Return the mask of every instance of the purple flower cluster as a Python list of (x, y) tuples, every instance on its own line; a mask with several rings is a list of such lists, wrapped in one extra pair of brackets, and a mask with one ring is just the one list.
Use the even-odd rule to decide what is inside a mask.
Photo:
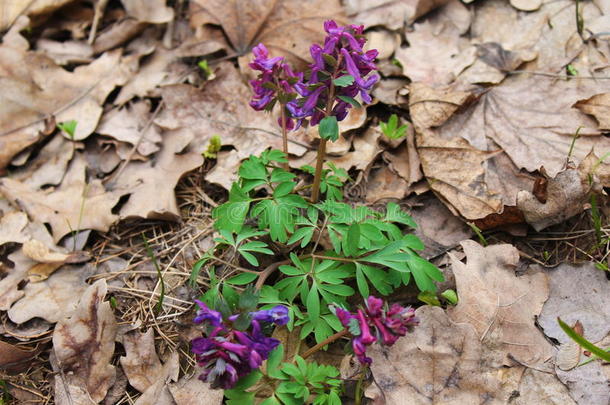
[(414, 309), (409, 307), (403, 307), (397, 304), (393, 304), (388, 308), (384, 308), (384, 301), (373, 296), (369, 296), (366, 302), (366, 309), (360, 309), (354, 314), (340, 308), (336, 308), (336, 315), (344, 327), (349, 328), (350, 333), (355, 336), (352, 340), (352, 345), (354, 352), (361, 364), (371, 364), (372, 360), (366, 356), (366, 350), (368, 346), (376, 342), (388, 346), (393, 345), (401, 336), (405, 336), (407, 332), (411, 331), (413, 327), (418, 325), (419, 321), (415, 316)]
[[(344, 119), (355, 101), (353, 99), (359, 94), (364, 103), (371, 103), (370, 91), (379, 78), (379, 75), (369, 75), (376, 67), (374, 61), (378, 54), (376, 50), (363, 51), (363, 47), (366, 42), (363, 32), (364, 27), (355, 25), (339, 26), (333, 20), (324, 22), (324, 28), (327, 34), (324, 45), (312, 44), (310, 51), (313, 60), (306, 82), (303, 73), (294, 73), (281, 57), (270, 58), (264, 45), (260, 44), (253, 50), (255, 58), (250, 67), (261, 72), (258, 78), (250, 82), (254, 91), (254, 97), (250, 104), (256, 110), (271, 109), (277, 99), (285, 107), (290, 129), (297, 128), (304, 122), (308, 121), (310, 125), (316, 125), (327, 115), (335, 116), (339, 122)], [(334, 81), (344, 76), (352, 76), (341, 85), (336, 85)], [(297, 122), (296, 127), (293, 123), (294, 118)]]
[[(197, 363), (202, 369), (202, 373), (199, 378), (203, 381), (211, 383), (213, 388), (231, 389), (238, 380), (261, 366), (262, 362), (267, 359), (272, 350), (281, 343), (276, 339), (265, 336), (261, 329), (261, 322), (284, 325), (289, 321), (288, 310), (285, 306), (277, 306), (269, 310), (263, 310), (250, 313), (252, 320), (250, 327), (245, 331), (236, 330), (230, 325), (224, 322), (221, 313), (208, 308), (205, 303), (196, 300), (196, 304), (200, 307), (194, 320), (195, 323), (204, 323), (210, 326), (211, 331), (204, 337), (196, 338), (191, 341), (192, 351), (196, 356)], [(228, 323), (236, 320), (239, 315), (234, 315), (228, 318)]]

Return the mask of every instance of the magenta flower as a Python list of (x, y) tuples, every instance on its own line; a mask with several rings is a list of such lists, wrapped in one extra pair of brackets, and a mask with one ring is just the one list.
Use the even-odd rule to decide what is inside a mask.
[(269, 310), (258, 311), (250, 313), (252, 320), (247, 330), (238, 330), (234, 328), (233, 323), (240, 315), (231, 315), (224, 321), (220, 313), (209, 308), (202, 301), (196, 301), (200, 308), (194, 321), (198, 323), (203, 323), (212, 327), (205, 337), (194, 338), (191, 342), (191, 350), (195, 355), (198, 364), (202, 369), (200, 379), (211, 384), (213, 388), (231, 389), (238, 380), (261, 366), (262, 362), (267, 359), (272, 350), (276, 348), (280, 342), (276, 339), (265, 336), (261, 327), (261, 322), (283, 325), (288, 322), (288, 309), (283, 306), (277, 306)]
[(419, 323), (412, 308), (408, 307), (403, 307), (397, 304), (393, 304), (390, 308), (384, 307), (384, 301), (373, 296), (369, 296), (367, 300), (365, 309), (359, 309), (353, 314), (341, 308), (336, 308), (335, 313), (342, 325), (347, 328), (354, 337), (352, 341), (353, 352), (362, 364), (371, 364), (372, 360), (366, 356), (366, 348), (376, 342), (387, 346), (391, 346), (397, 341), (399, 337), (403, 336)]

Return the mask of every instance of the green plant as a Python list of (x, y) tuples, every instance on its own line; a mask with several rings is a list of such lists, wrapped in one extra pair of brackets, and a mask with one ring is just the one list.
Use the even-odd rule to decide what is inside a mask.
[(62, 122), (58, 123), (57, 126), (60, 130), (66, 133), (70, 138), (70, 139), (74, 140), (76, 128), (77, 126), (77, 121), (75, 120), (69, 120), (71, 121)]
[(388, 138), (393, 139), (399, 139), (405, 135), (408, 127), (405, 125), (398, 127), (398, 117), (396, 114), (392, 114), (387, 123), (381, 122), (380, 121), (379, 125), (382, 131)]
[(213, 135), (210, 139), (208, 143), (207, 149), (202, 153), (205, 158), (212, 159), (216, 159), (217, 155), (220, 150), (222, 146), (221, 140), (220, 136), (216, 135)]
[(607, 349), (605, 350), (595, 345), (576, 332), (576, 331), (564, 322), (558, 317), (558, 322), (562, 330), (574, 341), (580, 346), (591, 353), (591, 354), (604, 361), (610, 362), (610, 354)]

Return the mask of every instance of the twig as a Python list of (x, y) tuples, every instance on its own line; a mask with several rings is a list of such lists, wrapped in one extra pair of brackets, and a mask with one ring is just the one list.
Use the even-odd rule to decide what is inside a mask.
[(312, 355), (328, 344), (332, 343), (350, 333), (347, 329), (345, 329), (332, 335), (323, 341), (317, 344), (302, 354), (301, 358), (305, 359)]

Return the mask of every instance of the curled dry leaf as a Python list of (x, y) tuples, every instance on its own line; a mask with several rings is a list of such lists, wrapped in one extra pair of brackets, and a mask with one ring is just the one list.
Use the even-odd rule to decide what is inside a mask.
[[(555, 358), (555, 363), (558, 368), (564, 371), (571, 370), (579, 364), (582, 350), (579, 344), (573, 340), (561, 344)], [(579, 320), (572, 327), (575, 332), (584, 337), (584, 329)]]
[(456, 322), (470, 323), (476, 330), (478, 337), (487, 348), (498, 354), (501, 363), (510, 364), (509, 358), (515, 359), (519, 362), (528, 365), (542, 364), (551, 357), (553, 349), (535, 325), (535, 318), (540, 312), (549, 292), (547, 276), (539, 271), (529, 271), (518, 278), (515, 274), (515, 268), (519, 260), (519, 255), (517, 249), (507, 244), (483, 247), (470, 239), (461, 243), (467, 258), (466, 264), (452, 257), (452, 268), (455, 278), (459, 300), (458, 304), (449, 311), (449, 316)]
[[(411, 333), (397, 341), (393, 346), (386, 350), (375, 344), (368, 352), (373, 361), (371, 371), (381, 392), (372, 398), (376, 403), (392, 405), (405, 404), (421, 405), (433, 403), (478, 404), (482, 398), (486, 398), (486, 403), (499, 403), (502, 395), (497, 374), (484, 359), (483, 349), (477, 333), (471, 325), (463, 323), (454, 323), (439, 307), (423, 306), (415, 310), (421, 324)], [(364, 394), (371, 399), (371, 390)]]
[(368, 27), (375, 26), (384, 26), (392, 30), (402, 29), (405, 24), (411, 24), (419, 17), (447, 3), (452, 0), (400, 0), (396, 1), (380, 0), (346, 0), (345, 6), (348, 16), (358, 24), (362, 24)]
[(146, 101), (138, 101), (121, 108), (115, 108), (104, 115), (96, 131), (97, 133), (109, 136), (119, 141), (126, 142), (132, 145), (137, 145), (136, 149), (139, 154), (146, 156), (156, 152), (160, 149), (158, 145), (162, 139), (160, 130), (156, 125), (151, 122), (150, 102)]
[(4, 372), (13, 373), (25, 372), (30, 366), (32, 360), (36, 355), (38, 351), (27, 351), (16, 346), (0, 340), (0, 370)]
[(302, 57), (309, 55), (309, 48), (312, 43), (320, 43), (323, 39), (323, 32), (321, 28), (325, 20), (332, 19), (337, 19), (341, 20), (344, 15), (340, 0), (303, 0), (296, 6), (291, 0), (265, 0), (246, 2), (235, 0), (195, 0), (190, 3), (191, 10), (191, 26), (198, 27), (204, 24), (211, 24), (221, 26), (231, 46), (239, 56), (249, 53), (251, 48), (262, 42), (274, 53), (286, 56), (290, 61), (304, 66), (310, 62)]
[(53, 335), (53, 349), (51, 361), (53, 369), (56, 373), (55, 382), (55, 403), (59, 405), (88, 405), (102, 401), (109, 389), (115, 383), (116, 373), (115, 367), (110, 363), (115, 348), (116, 322), (110, 304), (104, 301), (107, 288), (105, 280), (101, 279), (89, 286), (83, 294), (77, 308), (66, 317), (59, 321), (55, 328)]
[(144, 392), (160, 378), (163, 372), (163, 367), (160, 360), (157, 355), (154, 343), (154, 330), (150, 329), (143, 333), (136, 331), (127, 332), (123, 336), (123, 344), (127, 355), (120, 358), (121, 365), (129, 381), (129, 384), (141, 392)]
[(8, 318), (19, 325), (34, 318), (42, 318), (49, 322), (57, 322), (76, 307), (81, 296), (88, 286), (85, 281), (93, 272), (92, 267), (85, 265), (76, 266), (64, 265), (42, 282), (29, 283), (18, 293), (23, 297), (12, 305), (8, 311)]
[[(212, 135), (220, 135), (222, 145), (233, 145), (235, 149), (230, 160), (220, 156), (216, 165), (207, 175), (207, 180), (218, 183), (228, 189), (236, 178), (237, 168), (241, 160), (253, 154), (257, 155), (270, 146), (282, 150), (282, 141), (275, 122), (271, 116), (254, 111), (247, 103), (251, 96), (251, 92), (243, 82), (237, 70), (229, 62), (218, 65), (215, 79), (207, 83), (204, 92), (190, 85), (177, 85), (167, 86), (162, 89), (164, 102), (166, 106), (155, 121), (159, 126), (169, 129), (182, 129), (192, 132), (194, 137), (190, 145), (190, 149), (199, 153), (204, 152)], [(289, 142), (289, 152), (301, 156), (306, 149), (295, 142)]]
[(510, 4), (514, 7), (520, 10), (525, 11), (534, 11), (540, 8), (542, 4), (542, 0), (510, 0)]
[(164, 364), (157, 378), (151, 386), (136, 400), (135, 405), (175, 405), (169, 389), (170, 382), (178, 380), (178, 376), (180, 369), (179, 360), (179, 356), (177, 352), (172, 352), (167, 360)]
[(601, 93), (593, 96), (587, 99), (578, 101), (572, 106), (586, 114), (593, 115), (598, 122), (600, 130), (610, 130), (610, 93)]
[(74, 230), (91, 229), (107, 231), (109, 227), (119, 217), (112, 213), (112, 209), (117, 203), (120, 196), (106, 191), (100, 180), (96, 179), (86, 180), (86, 161), (82, 155), (78, 154), (73, 160), (67, 173), (60, 186), (56, 189), (38, 190), (20, 182), (9, 178), (0, 179), (0, 192), (8, 199), (27, 213), (31, 218), (40, 223), (48, 223), (52, 230), (54, 241), (59, 242), (62, 237)]
[(182, 153), (189, 139), (185, 139), (180, 131), (166, 131), (163, 136), (162, 148), (151, 160), (144, 162), (131, 161), (118, 176), (107, 185), (116, 194), (124, 195), (129, 194), (129, 199), (122, 207), (120, 213), (121, 218), (133, 217), (156, 218), (175, 220), (181, 216), (177, 204), (174, 189), (182, 176), (186, 173), (200, 166), (203, 162), (202, 154), (192, 150)]

